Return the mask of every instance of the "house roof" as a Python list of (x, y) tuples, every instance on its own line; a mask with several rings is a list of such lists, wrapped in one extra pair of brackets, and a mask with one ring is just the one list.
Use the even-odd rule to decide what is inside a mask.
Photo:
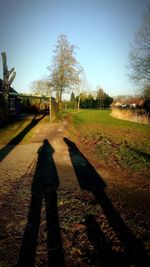
[[(12, 94), (18, 94), (18, 93), (14, 88), (10, 87), (10, 91), (8, 91)], [(0, 93), (2, 93), (2, 85), (3, 81), (4, 80), (0, 79)]]
[(114, 102), (114, 106), (118, 107), (122, 105), (118, 100), (115, 104)]

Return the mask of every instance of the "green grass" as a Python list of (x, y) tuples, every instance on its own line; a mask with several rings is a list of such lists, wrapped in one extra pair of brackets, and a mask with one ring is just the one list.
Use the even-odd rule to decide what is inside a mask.
[(142, 171), (150, 169), (150, 125), (142, 124), (123, 120), (117, 119), (111, 116), (111, 110), (82, 110), (78, 113), (74, 113), (71, 111), (70, 113), (72, 117), (72, 124), (74, 128), (76, 128), (82, 144), (88, 149), (92, 150), (92, 156), (96, 159), (105, 161), (107, 164), (112, 165), (119, 164), (123, 168), (127, 169), (131, 171)]
[[(111, 110), (84, 110), (79, 112), (73, 113), (72, 109), (71, 112), (73, 115), (73, 119), (75, 124), (89, 124), (87, 123), (93, 124), (98, 123), (96, 124), (101, 124), (105, 125), (114, 126), (119, 127), (117, 126), (126, 127), (124, 128), (128, 127), (136, 129), (137, 128), (142, 128), (150, 130), (150, 126), (134, 122), (127, 121), (118, 119), (110, 116), (111, 112)], [(69, 114), (69, 111), (68, 112)]]
[(60, 119), (60, 120), (71, 114), (73, 114), (77, 112), (77, 110), (75, 109), (63, 109), (65, 110), (61, 110), (58, 114), (58, 119)]

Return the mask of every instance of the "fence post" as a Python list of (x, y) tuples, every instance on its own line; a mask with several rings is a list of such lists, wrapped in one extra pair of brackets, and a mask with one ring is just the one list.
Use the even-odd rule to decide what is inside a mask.
[(50, 95), (49, 102), (49, 121), (50, 123), (52, 118), (51, 117), (52, 108), (51, 101), (51, 97)]

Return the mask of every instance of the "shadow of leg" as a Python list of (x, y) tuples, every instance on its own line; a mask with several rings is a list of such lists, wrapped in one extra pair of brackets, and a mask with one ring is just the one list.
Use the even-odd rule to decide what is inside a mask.
[(117, 235), (120, 240), (124, 246), (125, 250), (125, 255), (124, 262), (126, 262), (126, 266), (130, 266), (131, 263), (136, 265), (134, 266), (144, 267), (148, 267), (150, 263), (149, 260), (148, 256), (144, 248), (144, 246), (133, 234), (127, 226), (122, 219), (120, 215), (114, 207), (112, 203), (104, 191), (96, 191), (96, 189), (93, 193), (98, 204), (99, 203), (100, 204), (108, 220), (110, 226), (113, 228)]
[(17, 266), (22, 267), (30, 267), (34, 266), (36, 254), (36, 250), (38, 237), (40, 221), (41, 212), (42, 202), (42, 196), (40, 195), (32, 195), (32, 196), (29, 213), (28, 217), (28, 221), (26, 226), (23, 239), (18, 262)]
[(64, 259), (62, 245), (60, 230), (58, 214), (57, 203), (57, 195), (56, 191), (51, 191), (45, 194), (46, 213), (47, 223), (47, 236), (48, 256), (48, 266), (51, 267), (58, 266), (63, 267), (64, 265)]
[[(94, 248), (94, 252), (91, 256), (92, 264), (98, 266), (104, 267), (113, 266), (118, 267), (122, 266), (121, 261), (122, 263), (122, 255), (120, 255), (112, 251), (111, 242), (107, 239), (106, 238), (104, 234), (101, 230), (94, 216), (90, 214), (86, 216), (85, 224), (86, 222), (86, 229), (88, 238), (91, 244)], [(127, 267), (129, 265), (123, 265)]]

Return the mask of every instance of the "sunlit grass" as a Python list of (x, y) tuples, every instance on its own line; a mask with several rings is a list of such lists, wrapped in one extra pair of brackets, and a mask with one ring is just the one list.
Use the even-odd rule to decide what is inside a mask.
[(141, 171), (145, 170), (150, 169), (150, 125), (142, 124), (123, 120), (117, 119), (111, 116), (111, 110), (82, 110), (78, 113), (74, 113), (70, 112), (72, 117), (72, 125), (76, 128), (82, 142), (87, 148), (87, 150), (92, 147), (93, 151), (93, 157), (99, 160), (104, 160), (108, 164), (119, 164), (121, 167), (126, 168), (132, 171)]

